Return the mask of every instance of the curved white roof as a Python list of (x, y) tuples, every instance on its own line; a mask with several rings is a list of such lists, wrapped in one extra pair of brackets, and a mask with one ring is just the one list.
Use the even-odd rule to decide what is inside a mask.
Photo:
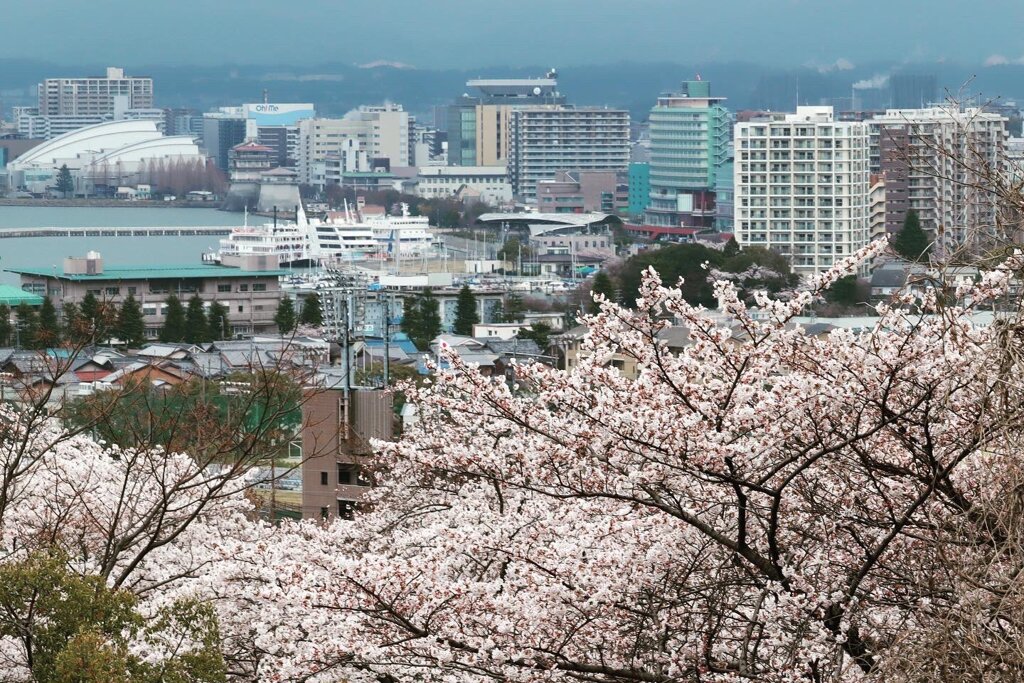
[(84, 156), (92, 156), (162, 137), (154, 120), (125, 120), (99, 123), (69, 132), (54, 138), (34, 148), (11, 163), (12, 168), (17, 169), (38, 166), (51, 165), (60, 160), (75, 159)]
[(504, 223), (512, 223), (534, 225), (549, 225), (551, 229), (574, 227), (581, 228), (596, 224), (600, 224), (612, 221), (622, 221), (619, 217), (614, 214), (592, 212), (588, 213), (544, 213), (527, 212), (523, 213), (491, 213), (481, 214), (477, 219), (477, 223), (497, 225)]
[(176, 156), (200, 156), (199, 148), (191, 136), (170, 136), (145, 140), (114, 149), (98, 156), (93, 159), (92, 164), (109, 163), (108, 164), (140, 162), (145, 159), (149, 159)]

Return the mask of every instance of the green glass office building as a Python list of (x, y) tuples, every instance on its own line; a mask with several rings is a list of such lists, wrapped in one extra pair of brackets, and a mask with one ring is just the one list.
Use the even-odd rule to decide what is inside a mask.
[(710, 228), (716, 224), (716, 194), (729, 172), (731, 115), (722, 104), (725, 98), (712, 96), (709, 81), (683, 81), (680, 93), (662, 95), (650, 113), (650, 201), (645, 213), (645, 222), (652, 225)]

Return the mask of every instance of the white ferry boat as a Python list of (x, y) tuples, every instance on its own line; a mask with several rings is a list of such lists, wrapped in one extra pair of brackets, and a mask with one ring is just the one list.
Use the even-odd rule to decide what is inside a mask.
[(327, 220), (308, 219), (301, 206), (296, 221), (267, 223), (261, 226), (247, 226), (233, 229), (228, 237), (221, 240), (217, 253), (203, 255), (206, 261), (232, 263), (250, 255), (275, 256), (281, 266), (332, 265), (368, 260), (375, 261), (425, 256), (433, 248), (435, 237), (427, 217), (409, 216), (408, 205), (402, 204), (402, 216), (369, 216), (364, 220), (346, 205), (344, 212), (335, 215), (329, 214)]

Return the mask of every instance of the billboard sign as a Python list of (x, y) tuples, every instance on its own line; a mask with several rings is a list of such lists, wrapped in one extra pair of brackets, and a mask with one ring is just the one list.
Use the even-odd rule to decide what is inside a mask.
[(243, 111), (246, 119), (253, 121), (258, 126), (287, 126), (296, 125), (299, 120), (315, 118), (315, 109), (313, 103), (256, 103), (243, 105)]

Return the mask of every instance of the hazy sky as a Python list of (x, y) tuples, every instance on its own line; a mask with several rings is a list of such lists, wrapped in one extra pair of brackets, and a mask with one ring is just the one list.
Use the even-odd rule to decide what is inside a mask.
[(844, 68), (867, 61), (953, 61), (967, 64), (1024, 63), (1024, 3), (1016, 0), (774, 0), (430, 0), (34, 0), (30, 2), (4, 2), (0, 14), (0, 57), (20, 57), (63, 63), (135, 65), (197, 63), (313, 64), (334, 61), (356, 64), (388, 59), (422, 67), (477, 67), (502, 64), (556, 66), (624, 61), (754, 61), (777, 65), (813, 65), (823, 69)]

